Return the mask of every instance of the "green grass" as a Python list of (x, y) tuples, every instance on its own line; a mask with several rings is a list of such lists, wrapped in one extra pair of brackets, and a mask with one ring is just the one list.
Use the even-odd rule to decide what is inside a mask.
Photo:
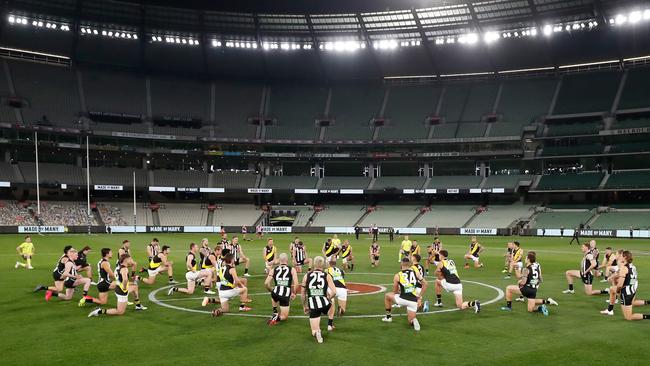
[[(485, 306), (479, 316), (470, 311), (420, 315), (422, 331), (417, 333), (407, 326), (405, 318), (396, 316), (392, 324), (384, 324), (378, 318), (360, 319), (346, 318), (336, 319), (337, 330), (325, 336), (325, 344), (319, 345), (311, 338), (307, 319), (293, 319), (270, 329), (262, 318), (225, 317), (214, 319), (205, 314), (185, 312), (158, 306), (147, 299), (148, 292), (167, 285), (163, 275), (155, 286), (141, 285), (141, 296), (150, 310), (136, 313), (131, 307), (123, 317), (86, 318), (92, 307), (79, 308), (75, 301), (65, 302), (54, 299), (46, 304), (41, 293), (30, 293), (37, 283), (50, 283), (52, 269), (63, 246), (71, 244), (78, 248), (87, 244), (93, 247), (89, 262), (94, 266), (99, 258), (100, 248), (107, 246), (116, 250), (123, 239), (131, 239), (135, 259), (142, 265), (146, 260), (145, 246), (153, 235), (116, 235), (63, 235), (33, 236), (37, 252), (33, 263), (36, 269), (31, 271), (13, 269), (16, 257), (14, 249), (23, 238), (18, 235), (0, 235), (0, 281), (3, 295), (0, 301), (2, 365), (85, 363), (96, 365), (122, 363), (151, 365), (221, 362), (258, 365), (297, 364), (367, 365), (372, 364), (390, 365), (408, 362), (429, 362), (439, 365), (498, 365), (524, 362), (536, 365), (564, 365), (611, 364), (623, 361), (627, 365), (648, 364), (650, 321), (626, 322), (617, 304), (615, 317), (605, 317), (597, 313), (605, 307), (603, 296), (587, 297), (580, 283), (576, 283), (576, 295), (564, 295), (560, 292), (566, 288), (565, 270), (578, 268), (580, 257), (579, 247), (567, 245), (568, 239), (519, 237), (525, 250), (536, 250), (543, 268), (544, 280), (539, 292), (540, 296), (553, 296), (561, 305), (552, 308), (550, 317), (527, 313), (523, 304), (514, 302), (512, 314), (499, 311), (505, 300)], [(382, 262), (379, 268), (371, 268), (366, 255), (370, 241), (364, 238), (352, 242), (357, 261), (355, 272), (348, 274), (347, 281), (381, 284), (391, 283), (391, 275), (398, 270), (397, 257), (398, 243), (382, 242)], [(461, 278), (504, 288), (515, 280), (504, 280), (501, 273), (506, 237), (483, 237), (485, 268), (480, 270), (459, 269)], [(600, 248), (608, 245), (633, 250), (640, 278), (639, 298), (650, 298), (650, 290), (645, 281), (650, 278), (650, 243), (646, 240), (600, 239)], [(171, 245), (177, 280), (184, 278), (182, 266), (188, 242), (200, 240), (202, 234), (156, 234), (162, 244)], [(243, 242), (246, 254), (252, 258), (250, 292), (263, 293), (262, 241)], [(383, 314), (383, 294), (349, 297), (348, 315)], [(467, 237), (449, 236), (441, 239), (461, 268), (467, 246)], [(466, 283), (464, 292), (467, 299), (479, 298), (484, 302), (497, 296), (497, 292), (487, 287)], [(199, 300), (184, 299), (202, 296), (198, 292), (193, 295), (175, 294), (170, 304), (192, 309), (200, 309)], [(266, 295), (255, 295), (252, 314), (270, 314), (270, 298)], [(311, 257), (319, 251), (325, 235), (302, 235)], [(273, 235), (279, 250), (286, 252), (291, 235)], [(452, 296), (444, 293), (445, 310), (453, 304)], [(300, 306), (298, 300), (293, 305), (292, 315), (299, 315)], [(420, 236), (418, 240), (423, 247), (432, 238)], [(108, 305), (114, 306), (116, 297), (111, 292)], [(432, 286), (425, 297), (435, 298)], [(161, 290), (157, 297), (164, 300), (168, 297)], [(649, 307), (636, 310), (650, 313)], [(602, 288), (604, 284), (596, 283), (593, 288)]]

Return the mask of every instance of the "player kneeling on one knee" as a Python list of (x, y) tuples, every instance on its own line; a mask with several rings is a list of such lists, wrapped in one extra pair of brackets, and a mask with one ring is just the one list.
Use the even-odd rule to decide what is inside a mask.
[(129, 293), (134, 293), (135, 310), (144, 310), (148, 309), (140, 303), (137, 283), (129, 281), (129, 268), (135, 264), (129, 254), (122, 254), (118, 261), (118, 265), (115, 272), (115, 294), (117, 298), (117, 304), (116, 308), (106, 309), (97, 308), (90, 313), (88, 317), (103, 315), (123, 315), (126, 310), (128, 302), (128, 297)]
[(633, 313), (633, 306), (639, 306), (650, 305), (650, 301), (646, 300), (636, 300), (636, 294), (638, 286), (638, 275), (637, 270), (633, 263), (633, 257), (631, 252), (627, 251), (623, 251), (617, 259), (620, 267), (616, 287), (617, 293), (620, 293), (620, 297), (621, 309), (626, 320), (650, 320), (650, 314)]
[(86, 296), (91, 285), (91, 279), (83, 277), (83, 276), (77, 273), (77, 268), (74, 262), (78, 257), (77, 249), (71, 248), (67, 251), (67, 257), (69, 260), (64, 263), (63, 270), (60, 276), (63, 281), (63, 286), (65, 289), (64, 293), (54, 290), (47, 290), (45, 297), (47, 302), (51, 297), (56, 296), (62, 300), (71, 300), (74, 294), (76, 287), (83, 286), (83, 295)]
[(230, 299), (239, 296), (241, 302), (239, 307), (239, 311), (250, 311), (251, 309), (244, 304), (250, 302), (248, 298), (248, 291), (245, 280), (238, 277), (235, 265), (235, 261), (233, 253), (225, 254), (224, 263), (219, 270), (219, 299), (205, 297), (202, 302), (202, 306), (205, 306), (210, 303), (221, 303), (221, 309), (215, 309), (211, 314), (216, 317), (221, 315), (230, 311), (229, 304)]
[[(428, 285), (426, 281), (421, 275), (419, 271), (414, 269), (411, 262), (408, 258), (401, 258), (401, 270), (393, 277), (393, 292), (386, 293), (384, 301), (386, 312), (386, 316), (381, 320), (385, 322), (392, 322), (392, 317), (391, 312), (393, 303), (406, 307), (408, 323), (413, 326), (416, 331), (420, 331), (420, 325), (416, 317), (417, 310), (422, 304), (422, 297), (426, 290)], [(418, 296), (416, 289), (419, 282), (422, 286)]]
[(594, 295), (605, 294), (609, 292), (609, 289), (595, 290), (592, 287), (594, 277), (593, 272), (597, 266), (597, 262), (593, 254), (589, 243), (582, 243), (581, 249), (583, 253), (583, 257), (580, 270), (568, 270), (565, 274), (568, 285), (568, 289), (562, 292), (566, 294), (574, 294), (573, 278), (580, 278), (584, 285), (585, 293), (588, 295)]
[(463, 301), (463, 287), (460, 279), (457, 270), (454, 260), (448, 259), (448, 250), (441, 250), (439, 253), (440, 262), (436, 265), (436, 274), (437, 276), (435, 289), (437, 301), (436, 306), (441, 306), (441, 300), (442, 290), (453, 293), (455, 300), (456, 307), (463, 310), (474, 307), (475, 313), (479, 313), (481, 309), (481, 305), (479, 300), (469, 301)]
[(310, 326), (312, 335), (318, 343), (322, 343), (323, 339), (320, 327), (320, 323), (321, 315), (328, 315), (329, 324), (333, 324), (334, 312), (334, 308), (332, 304), (332, 299), (336, 292), (335, 286), (332, 277), (328, 274), (324, 272), (325, 258), (321, 256), (314, 257), (314, 269), (306, 274), (303, 278), (301, 285), (301, 296), (304, 313), (309, 315)]
[(558, 305), (558, 303), (551, 298), (545, 299), (537, 299), (536, 296), (539, 285), (542, 281), (541, 265), (537, 262), (536, 253), (531, 251), (526, 255), (526, 265), (521, 274), (518, 285), (511, 285), (506, 287), (506, 306), (501, 308), (504, 311), (512, 311), (512, 300), (513, 294), (522, 294), (527, 300), (527, 311), (532, 312), (537, 311), (543, 313), (546, 317), (548, 314), (548, 310), (545, 304)]
[[(290, 302), (294, 300), (296, 296), (299, 284), (296, 269), (288, 266), (288, 255), (282, 252), (278, 257), (279, 265), (269, 271), (264, 283), (265, 287), (271, 294), (273, 313), (272, 317), (267, 323), (270, 325), (274, 325), (281, 321), (287, 320), (290, 309)], [(278, 307), (280, 308), (278, 313)]]
[(171, 287), (168, 292), (168, 296), (176, 292), (180, 292), (190, 294), (194, 293), (196, 282), (202, 279), (203, 281), (205, 294), (212, 294), (216, 293), (210, 290), (210, 285), (212, 281), (212, 271), (209, 269), (205, 269), (199, 270), (196, 258), (196, 254), (198, 250), (198, 246), (194, 243), (190, 243), (190, 250), (186, 256), (186, 265), (187, 271), (186, 276), (187, 282), (187, 288)]

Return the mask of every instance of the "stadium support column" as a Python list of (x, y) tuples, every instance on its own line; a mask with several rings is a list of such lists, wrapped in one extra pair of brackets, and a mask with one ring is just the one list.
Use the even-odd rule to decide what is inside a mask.
[(87, 199), (87, 214), (88, 232), (89, 236), (91, 233), (91, 217), (90, 196), (90, 175), (89, 170), (90, 172), (89, 159), (89, 138), (90, 137), (86, 136), (86, 177)]
[[(40, 229), (40, 185), (39, 168), (39, 164), (38, 141), (38, 132), (35, 132), (35, 157), (36, 177), (36, 181), (37, 203), (37, 213), (38, 219), (39, 221), (37, 223)], [(39, 232), (40, 234), (40, 230), (39, 228)]]
[(133, 232), (136, 233), (137, 231), (137, 220), (136, 199), (136, 173), (134, 169), (133, 174)]

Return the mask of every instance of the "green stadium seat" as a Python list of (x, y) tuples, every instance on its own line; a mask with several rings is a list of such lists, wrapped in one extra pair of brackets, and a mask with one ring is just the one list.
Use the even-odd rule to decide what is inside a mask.
[(650, 85), (650, 68), (641, 68), (639, 69), (630, 69), (628, 75), (617, 109), (620, 110), (642, 108), (650, 107), (650, 90), (647, 85)]
[(266, 139), (298, 139), (313, 140), (318, 139), (320, 128), (316, 126), (316, 120), (324, 116), (326, 100), (328, 92), (327, 88), (321, 87), (294, 86), (292, 85), (271, 86), (270, 98), (269, 117), (274, 118), (277, 124), (266, 127)]
[(605, 112), (611, 109), (618, 89), (621, 77), (621, 73), (617, 71), (570, 74), (565, 76), (561, 87), (553, 115), (595, 112)]
[(540, 180), (537, 187), (538, 190), (568, 190), (591, 189), (597, 189), (604, 176), (604, 173), (590, 172), (588, 173), (552, 175), (543, 175)]
[(397, 139), (406, 138), (423, 139), (427, 137), (429, 126), (425, 124), (426, 118), (434, 115), (440, 94), (440, 89), (436, 87), (427, 85), (423, 86), (395, 86), (391, 87), (384, 114), (384, 117), (390, 121), (390, 124), (379, 129), (379, 139)]
[(650, 187), (650, 171), (621, 171), (611, 174), (606, 183), (604, 188), (615, 188), (619, 189), (626, 188), (643, 188)]

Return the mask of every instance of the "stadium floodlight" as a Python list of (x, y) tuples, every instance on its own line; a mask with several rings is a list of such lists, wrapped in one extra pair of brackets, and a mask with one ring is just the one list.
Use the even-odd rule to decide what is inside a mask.
[(530, 35), (534, 37), (536, 37), (538, 33), (537, 28), (531, 28), (530, 31)]
[[(251, 46), (253, 49), (257, 49), (258, 48), (258, 44), (255, 42), (251, 44)], [(195, 42), (197, 42), (196, 44), (198, 45), (198, 41)]]
[(435, 40), (435, 44), (437, 45), (441, 45), (445, 43), (445, 40), (442, 38), (436, 38)]
[(549, 36), (551, 35), (553, 31), (553, 27), (550, 25), (545, 25), (543, 29), (543, 34), (548, 37)]
[(646, 9), (643, 13), (643, 19), (646, 20), (650, 20), (650, 9)]
[(104, 30), (102, 30), (101, 34), (104, 36), (108, 35), (106, 34), (108, 33)]
[(629, 14), (628, 18), (630, 23), (633, 24), (638, 23), (642, 18), (642, 13), (639, 11), (633, 11)]
[(484, 36), (484, 41), (487, 43), (492, 43), (496, 41), (500, 38), (500, 34), (497, 32), (486, 32)]
[(577, 23), (576, 23), (572, 25), (572, 29), (575, 30), (576, 30), (580, 29), (580, 25)]
[(133, 34), (132, 37), (134, 40), (137, 40), (138, 38), (137, 34)]
[(614, 18), (616, 26), (617, 25), (621, 25), (627, 22), (627, 20), (628, 20), (626, 16), (622, 14), (619, 14)]
[(38, 21), (37, 24), (38, 27), (43, 27), (43, 22), (42, 21)]
[(188, 42), (184, 39), (182, 39), (181, 42), (182, 44), (186, 44)]
[(264, 42), (263, 44), (262, 42), (262, 48), (265, 50), (269, 50), (270, 48), (270, 44), (268, 42)]
[(446, 43), (449, 44), (454, 44), (456, 40), (454, 39), (456, 38), (450, 37), (446, 39)]
[(303, 47), (304, 50), (308, 50), (312, 49), (312, 45), (310, 44), (304, 44)]
[(9, 23), (13, 23), (12, 24), (16, 22), (16, 18), (12, 15), (11, 15), (7, 17), (9, 18), (8, 19)]
[(94, 29), (93, 32), (94, 35), (98, 35), (99, 33), (97, 29)]

